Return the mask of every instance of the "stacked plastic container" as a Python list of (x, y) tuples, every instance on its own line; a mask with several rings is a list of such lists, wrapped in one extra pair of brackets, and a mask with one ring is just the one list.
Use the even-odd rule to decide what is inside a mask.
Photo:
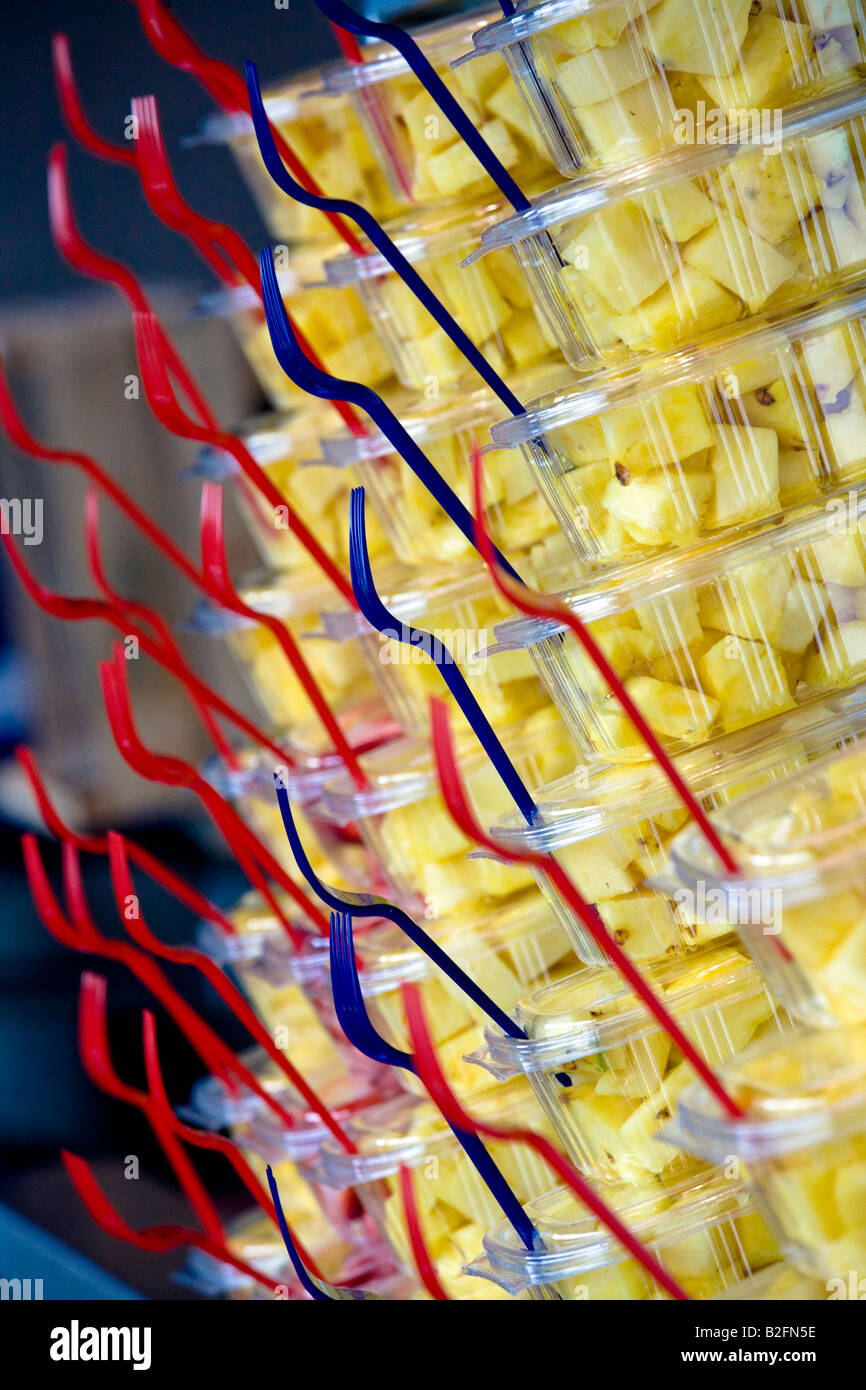
[[(278, 518), (242, 494), (243, 511), (269, 570), (244, 590), (249, 607), (287, 623), (358, 758), (346, 769), (323, 739), (268, 627), (207, 612), (197, 622), (226, 639), (252, 684), (271, 729), (298, 758), (288, 790), (312, 867), (330, 885), (384, 895), (407, 911), (517, 1025), (505, 1032), (391, 922), (356, 920), (356, 957), (367, 1014), (388, 1046), (410, 1048), (402, 985), (417, 985), (445, 1081), (486, 1123), (530, 1128), (556, 1145), (692, 1298), (817, 1298), (862, 1237), (865, 986), (857, 820), (864, 804), (845, 744), (866, 729), (866, 381), (863, 376), (866, 311), (866, 34), (857, 0), (725, 0), (721, 3), (549, 0), (506, 16), (482, 10), (416, 33), (422, 50), (530, 204), (515, 211), (398, 52), (377, 43), (265, 95), (269, 116), (324, 192), (367, 207), (526, 409), (510, 414), (376, 248), (340, 245), (327, 219), (282, 195), (263, 170), (249, 125), (220, 118), (208, 134), (231, 143), (273, 236), (284, 303), (328, 374), (374, 387), (462, 500), (470, 501), (472, 450), (484, 449), (486, 526), (521, 574), (579, 616), (706, 811), (716, 816), (750, 887), (786, 892), (783, 919), (737, 915), (741, 899), (580, 642), (556, 619), (515, 617), (468, 544), (380, 427), (342, 423), (328, 403), (302, 396), (275, 361), (261, 309), (242, 291), (220, 298), (277, 413), (244, 427), (247, 445), (339, 565), (348, 565), (349, 487), (366, 485), (370, 559), (379, 594), (398, 622), (442, 637), (537, 809), (529, 824), (466, 725), (428, 654), (374, 628), (320, 579)], [(256, 900), (239, 912), (234, 966), (267, 1028), (285, 1027), (347, 1129), (346, 1145), (307, 1115), (288, 1131), (259, 1109), (238, 1119), (210, 1089), (197, 1111), (234, 1128), (246, 1152), (275, 1163), (288, 1218), (302, 1229), (327, 1278), (414, 1297), (501, 1298), (640, 1300), (666, 1297), (645, 1269), (529, 1148), (497, 1140), (489, 1149), (536, 1234), (526, 1245), (409, 1069), (370, 1065), (342, 1038), (332, 1003), (327, 944), (311, 933), (295, 952)], [(535, 851), (559, 863), (676, 1020), (704, 1063), (727, 1079), (747, 1118), (733, 1126), (639, 994), (621, 978), (543, 869), (476, 852), (440, 795), (429, 735), (429, 695), (448, 697), (468, 803), (503, 852)], [(249, 755), (239, 770), (210, 772), (294, 873), (263, 760)], [(828, 1164), (839, 1143), (846, 1163), (829, 1191)]]

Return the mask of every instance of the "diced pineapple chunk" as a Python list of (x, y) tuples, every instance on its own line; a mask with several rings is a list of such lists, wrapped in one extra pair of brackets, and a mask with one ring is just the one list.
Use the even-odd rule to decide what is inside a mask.
[(752, 429), (720, 425), (715, 428), (716, 441), (710, 461), (715, 488), (709, 523), (713, 527), (722, 527), (769, 514), (779, 508), (778, 438), (772, 429), (756, 428)]
[(590, 106), (624, 91), (649, 77), (652, 70), (631, 32), (626, 32), (616, 45), (604, 48), (591, 48), (562, 62), (556, 70), (557, 85), (569, 105), (577, 107)]
[(791, 708), (794, 703), (790, 692), (788, 675), (780, 656), (766, 644), (737, 637), (725, 637), (701, 657), (698, 664), (702, 683), (718, 700), (724, 729), (729, 732), (749, 725)]
[(603, 413), (600, 420), (610, 459), (624, 465), (633, 473), (655, 469), (670, 461), (682, 459), (713, 446), (715, 440), (698, 389), (690, 384), (669, 388), (647, 400), (619, 406)]
[(700, 5), (688, 0), (662, 0), (647, 16), (647, 36), (653, 52), (664, 67), (701, 75), (725, 75), (732, 72), (747, 34), (751, 0), (701, 0)]
[(693, 742), (704, 739), (709, 735), (719, 710), (718, 701), (690, 688), (670, 682), (661, 681), (649, 676), (638, 676), (626, 681), (626, 689), (656, 733), (669, 740)]
[(671, 469), (671, 476), (659, 475), (649, 478), (636, 478), (625, 486), (615, 479), (609, 484), (602, 499), (603, 507), (623, 525), (630, 536), (639, 543), (646, 546), (669, 544), (683, 545), (697, 537), (712, 494), (712, 479), (702, 474), (678, 473)]
[(688, 265), (710, 276), (745, 302), (750, 311), (755, 312), (794, 274), (795, 266), (768, 242), (755, 235), (742, 220), (720, 210), (716, 223), (701, 233), (683, 249), (683, 256)]
[[(735, 321), (741, 314), (739, 300), (709, 274), (685, 262), (669, 281), (631, 312), (613, 319), (611, 329), (630, 347), (648, 346), (666, 348), (683, 337), (686, 332), (699, 328), (702, 333)], [(694, 239), (700, 241), (706, 232)], [(688, 243), (686, 251), (695, 243)]]
[(707, 93), (720, 108), (729, 111), (745, 108), (767, 107), (773, 102), (780, 104), (798, 88), (804, 86), (808, 75), (808, 62), (814, 50), (809, 27), (776, 17), (766, 9), (754, 16), (749, 25), (738, 63), (729, 77), (706, 75), (704, 85)]
[(634, 204), (627, 202), (599, 211), (562, 250), (563, 258), (573, 266), (589, 286), (598, 292), (618, 313), (626, 313), (652, 295), (671, 275), (675, 267), (673, 252), (666, 240)]

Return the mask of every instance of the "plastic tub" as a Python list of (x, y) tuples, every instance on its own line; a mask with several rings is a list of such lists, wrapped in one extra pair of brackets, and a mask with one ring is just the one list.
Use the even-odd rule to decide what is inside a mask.
[[(278, 285), (289, 316), (332, 376), (353, 379), (380, 390), (389, 383), (391, 363), (371, 327), (365, 308), (353, 288), (336, 288), (325, 283), (323, 265), (344, 248), (332, 241), (320, 246), (277, 248), (276, 257)], [(310, 400), (306, 393), (285, 374), (274, 353), (260, 298), (248, 284), (206, 295), (201, 306), (203, 314), (228, 318), (245, 356), (272, 406), (287, 410)], [(284, 202), (292, 201), (279, 193)]]
[[(734, 1183), (719, 1170), (700, 1176), (636, 1189), (620, 1184), (607, 1184), (598, 1192), (693, 1300), (707, 1300), (742, 1286), (742, 1281), (779, 1262), (777, 1246), (743, 1183)], [(540, 1237), (538, 1249), (528, 1252), (507, 1223), (500, 1223), (484, 1236), (484, 1256), (469, 1267), (469, 1272), (487, 1278), (514, 1295), (527, 1290), (536, 1301), (643, 1301), (668, 1298), (643, 1267), (585, 1207), (568, 1187), (559, 1187), (529, 1202), (526, 1209)]]
[[(465, 257), (480, 246), (483, 232), (504, 215), (506, 205), (500, 200), (481, 207), (471, 203), (417, 213), (390, 225), (387, 230), (398, 247), (489, 362), (503, 377), (557, 357), (554, 337), (546, 335), (536, 314), (534, 297), (506, 248), (477, 266), (462, 266)], [(355, 289), (401, 384), (436, 400), (445, 387), (476, 376), (468, 362), (381, 254), (373, 250), (364, 255), (344, 254), (326, 262), (323, 268), (330, 286)]]
[(504, 449), (520, 448), (575, 555), (585, 562), (619, 563), (633, 557), (693, 544), (702, 539), (782, 512), (866, 472), (866, 390), (861, 371), (865, 353), (866, 293), (854, 291), (813, 309), (743, 331), (722, 334), (698, 349), (656, 359), (639, 370), (611, 368), (584, 386), (572, 386), (534, 401), (525, 415), (492, 425), (492, 440)]
[[(866, 528), (866, 488), (860, 487), (793, 514), (783, 524), (758, 524), (748, 536), (700, 546), (663, 560), (642, 562), (600, 575), (559, 596), (587, 625), (659, 738), (672, 753), (754, 725), (797, 706), (857, 685), (866, 674), (866, 542), (858, 527)], [(584, 757), (602, 756), (611, 761), (647, 758), (645, 746), (573, 636), (552, 622), (522, 619), (497, 626), (498, 645), (489, 652), (494, 666), (501, 652), (528, 650)]]
[[(399, 900), (420, 905), (428, 919), (440, 918), (481, 903), (501, 900), (532, 883), (532, 875), (524, 865), (502, 865), (487, 859), (466, 859), (473, 846), (453, 820), (441, 795), (433, 755), (427, 739), (407, 737), (369, 754), (360, 760), (368, 785), (360, 789), (344, 774), (325, 784), (320, 809), (338, 824), (353, 822)], [(573, 754), (557, 714), (548, 708), (516, 725), (499, 729), (499, 736), (528, 791), (545, 780), (546, 771), (572, 765)], [(512, 802), (500, 776), (471, 732), (460, 739), (459, 756), (467, 796), (482, 824), (491, 821)]]
[[(409, 1168), (423, 1236), (436, 1273), (451, 1298), (488, 1300), (508, 1295), (483, 1282), (469, 1278), (460, 1271), (479, 1248), (486, 1227), (501, 1219), (501, 1211), (443, 1119), (429, 1101), (406, 1095), (371, 1109), (350, 1124), (349, 1131), (359, 1153), (349, 1156), (328, 1140), (322, 1146), (320, 1163), (323, 1179), (339, 1187), (352, 1186), (403, 1267), (410, 1271), (415, 1268), (409, 1244), (400, 1184), (400, 1166)], [(487, 1140), (484, 1144), (522, 1203), (549, 1187), (550, 1171), (546, 1163), (526, 1146)], [(524, 1125), (543, 1133), (546, 1127), (529, 1092), (523, 1086), (512, 1086), (476, 1099), (472, 1113), (493, 1123)]]
[[(533, 793), (539, 816), (530, 828), (517, 813), (509, 812), (490, 829), (503, 848), (528, 849), (550, 855), (566, 870), (586, 900), (595, 904), (606, 924), (633, 961), (647, 962), (691, 950), (755, 920), (725, 906), (722, 893), (701, 896), (694, 891), (694, 876), (706, 880), (704, 840), (695, 828), (682, 833), (700, 868), (689, 869), (690, 889), (666, 877), (669, 852), (689, 816), (663, 773), (652, 761), (638, 765), (584, 766)], [(866, 688), (861, 687), (844, 695), (771, 719), (761, 726), (722, 737), (707, 746), (677, 756), (677, 768), (706, 811), (720, 810), (724, 823), (738, 823), (731, 803), (754, 787), (777, 782), (866, 729)], [(590, 964), (606, 964), (606, 958), (543, 870), (533, 870), (539, 887), (567, 932), (579, 959)]]
[(727, 1161), (736, 1156), (787, 1257), (803, 1272), (826, 1283), (828, 1296), (847, 1297), (852, 1270), (855, 1286), (866, 1261), (866, 1208), (862, 1199), (866, 1180), (866, 1029), (862, 1026), (820, 1030), (755, 1049), (723, 1070), (728, 1087), (747, 1111), (744, 1119), (723, 1116), (718, 1105), (699, 1084), (693, 1085), (682, 1095), (672, 1139), (712, 1162), (723, 1151)]
[[(581, 1170), (603, 1181), (621, 1181), (637, 1187), (659, 1175), (693, 1166), (683, 1150), (661, 1142), (657, 1131), (675, 1111), (680, 1093), (695, 1074), (647, 1009), (611, 967), (587, 967), (522, 999), (513, 1012), (528, 1038), (511, 1039), (490, 1023), (485, 1030), (485, 1048), (473, 1059), (500, 1079), (525, 1074), (567, 1153)], [(682, 1028), (709, 1065), (717, 1067), (761, 1036), (777, 1034), (785, 1024), (758, 971), (737, 946), (723, 945), (648, 969), (649, 978)], [(572, 1082), (567, 1087), (560, 1078), (567, 1074)]]
[[(392, 184), (414, 203), (433, 204), (455, 197), (496, 192), (493, 182), (399, 53), (387, 44), (365, 45), (363, 65), (329, 64), (322, 72), (322, 90), (350, 100)], [(520, 181), (552, 172), (552, 163), (543, 144), (528, 118), (519, 94), (507, 69), (497, 59), (454, 70), (449, 65), (469, 46), (473, 29), (499, 12), (487, 6), (472, 13), (412, 29), (413, 38), (503, 165)]]
[(749, 145), (686, 148), (606, 174), (588, 175), (535, 200), (532, 207), (487, 228), (470, 260), (511, 248), (524, 273), (533, 299), (567, 360), (579, 370), (656, 351), (667, 351), (736, 322), (781, 307), (809, 302), (821, 292), (841, 287), (862, 272), (866, 257), (866, 203), (864, 199), (863, 117), (866, 99), (862, 84), (857, 91), (821, 98), (787, 117), (777, 146), (759, 150)]
[[(487, 653), (493, 638), (495, 625), (510, 608), (477, 563), (470, 568), (457, 565), (416, 573), (398, 567), (373, 573), (383, 604), (398, 621), (433, 634), (447, 647), (486, 715), (496, 726), (509, 724), (550, 704), (527, 653), (518, 650), (489, 660)], [(339, 654), (348, 644), (359, 653), (384, 702), (397, 722), (407, 731), (427, 731), (429, 723), (429, 696), (448, 694), (441, 675), (424, 644), (409, 646), (394, 635), (374, 630), (361, 615), (345, 606), (329, 603), (321, 611), (322, 630)]]
[[(790, 1007), (813, 1020), (826, 1017), (844, 1024), (866, 1023), (866, 895), (863, 884), (863, 850), (866, 839), (866, 741), (861, 738), (771, 785), (738, 798), (714, 818), (740, 872), (728, 874), (692, 829), (675, 839), (671, 849), (672, 862), (684, 896), (698, 893), (725, 905), (746, 946), (780, 997), (790, 1001)], [(763, 931), (755, 929), (757, 921), (766, 924)], [(780, 957), (779, 941), (787, 953)]]
[(788, 107), (827, 88), (859, 84), (864, 62), (863, 13), (859, 0), (731, 0), (712, 7), (687, 0), (618, 0), (529, 0), (515, 14), (483, 28), (473, 36), (474, 59), (488, 65), (496, 55), (505, 60), (553, 160), (567, 177), (586, 167), (604, 167), (680, 145), (770, 135)]
[[(484, 385), (472, 389), (462, 388), (439, 400), (419, 401), (417, 394), (406, 392), (389, 401), (402, 424), (454, 491), (469, 505), (471, 497), (471, 460), (474, 447), (484, 449), (486, 523), (496, 543), (509, 555), (530, 550), (530, 571), (546, 560), (551, 547), (558, 551), (559, 534), (555, 517), (541, 495), (530, 470), (514, 449), (490, 449), (489, 428), (503, 418), (506, 409)], [(363, 485), (394, 554), (408, 565), (440, 565), (447, 558), (463, 561), (474, 555), (471, 545), (418, 480), (384, 434), (376, 430), (359, 439), (346, 432), (325, 434), (320, 441), (323, 459), (350, 471)], [(509, 379), (509, 385), (521, 401), (562, 384), (571, 376), (566, 365), (553, 365)]]
[[(389, 182), (377, 147), (372, 146), (348, 99), (322, 92), (322, 69), (318, 67), (268, 88), (263, 94), (268, 116), (327, 196), (351, 199), (370, 209), (379, 220), (392, 218), (404, 210), (408, 202)], [(249, 115), (219, 115), (207, 119), (198, 141), (208, 144), (228, 144), (272, 237), (286, 243), (333, 240), (333, 228), (323, 214), (285, 195), (271, 179), (262, 160)]]

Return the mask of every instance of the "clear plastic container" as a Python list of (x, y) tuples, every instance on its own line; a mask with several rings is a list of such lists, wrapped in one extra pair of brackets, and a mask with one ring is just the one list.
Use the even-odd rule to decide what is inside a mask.
[[(495, 187), (483, 168), (411, 70), (403, 57), (388, 44), (371, 44), (364, 46), (364, 64), (327, 65), (322, 74), (322, 90), (350, 100), (393, 186), (415, 203), (432, 204), (464, 195), (495, 193)], [(496, 59), (453, 70), (450, 65), (469, 46), (473, 29), (499, 12), (487, 6), (473, 13), (414, 28), (410, 32), (433, 67), (502, 163), (519, 182), (554, 171), (543, 142), (530, 122), (510, 72)]]
[[(509, 724), (550, 704), (528, 653), (518, 650), (490, 660), (485, 652), (492, 642), (496, 623), (510, 610), (485, 571), (476, 564), (470, 567), (456, 565), (419, 572), (396, 568), (374, 572), (378, 594), (397, 621), (430, 632), (446, 646), (488, 718), (497, 726)], [(332, 650), (339, 654), (347, 645), (358, 652), (383, 701), (401, 727), (408, 731), (428, 731), (430, 695), (447, 696), (446, 684), (423, 644), (410, 646), (393, 636), (376, 631), (356, 612), (329, 602), (321, 611), (322, 632), (332, 640)]]
[(844, 286), (862, 272), (866, 256), (866, 202), (864, 198), (863, 118), (866, 98), (862, 83), (856, 91), (823, 97), (787, 116), (776, 145), (757, 149), (752, 145), (687, 147), (607, 174), (588, 175), (535, 200), (531, 209), (505, 218), (483, 231), (480, 249), (469, 257), (475, 270), (478, 257), (511, 249), (525, 274), (530, 293), (567, 360), (578, 370), (675, 348), (741, 320), (783, 307), (808, 303), (821, 292)]
[[(376, 1031), (396, 1048), (412, 1051), (400, 987), (405, 983), (417, 983), (438, 1061), (455, 1093), (469, 1100), (496, 1083), (487, 1071), (464, 1060), (481, 1045), (487, 1016), (396, 927), (388, 923), (356, 941), (361, 983), (368, 1013)], [(529, 889), (490, 910), (459, 910), (428, 928), (436, 943), (508, 1014), (526, 991), (556, 980), (574, 966), (569, 939), (538, 894)], [(423, 1094), (420, 1083), (406, 1072), (398, 1073), (401, 1087)]]
[[(647, 962), (687, 951), (733, 933), (744, 922), (740, 911), (726, 911), (718, 893), (702, 897), (693, 890), (695, 876), (706, 879), (703, 861), (709, 852), (699, 830), (681, 831), (689, 817), (662, 771), (652, 761), (637, 765), (584, 766), (533, 793), (539, 816), (531, 827), (511, 811), (490, 829), (503, 848), (548, 854), (564, 868), (586, 900), (595, 904), (612, 934), (634, 962)], [(759, 727), (728, 735), (676, 757), (677, 768), (706, 811), (720, 810), (722, 822), (737, 825), (736, 800), (750, 790), (784, 778), (866, 730), (866, 686), (770, 720)], [(543, 870), (534, 870), (537, 884), (570, 937), (577, 957), (588, 964), (606, 964), (606, 958)], [(666, 881), (668, 857), (680, 831), (700, 866), (687, 869), (692, 888)]]
[[(732, 1291), (764, 1268), (778, 1268), (779, 1252), (745, 1185), (732, 1181), (719, 1170), (683, 1180), (649, 1183), (638, 1189), (621, 1184), (606, 1184), (598, 1193), (693, 1300), (706, 1300)], [(586, 1208), (569, 1188), (560, 1186), (527, 1203), (527, 1211), (539, 1236), (539, 1248), (528, 1252), (508, 1223), (500, 1223), (484, 1236), (484, 1255), (470, 1266), (468, 1271), (490, 1280), (514, 1295), (527, 1290), (536, 1301), (643, 1301), (669, 1298), (644, 1268)]]
[(850, 733), (861, 737), (800, 771), (735, 800), (714, 818), (740, 873), (729, 874), (692, 829), (674, 840), (670, 856), (684, 896), (701, 895), (724, 905), (728, 917), (737, 922), (742, 941), (776, 992), (809, 1021), (834, 1020), (843, 1024), (866, 1023), (866, 891), (863, 884), (863, 852), (866, 841), (866, 740), (852, 723)]
[[(735, 1157), (788, 1258), (807, 1275), (826, 1282), (827, 1298), (861, 1297), (857, 1284), (866, 1262), (866, 1030), (861, 1026), (818, 1030), (754, 1049), (722, 1070), (722, 1076), (734, 1098), (746, 1109), (744, 1119), (724, 1117), (718, 1104), (699, 1083), (688, 1088), (681, 1097), (672, 1139), (712, 1162), (729, 1162)], [(854, 1293), (848, 1293), (853, 1272)]]
[[(524, 997), (512, 1012), (528, 1037), (511, 1039), (490, 1023), (485, 1030), (485, 1047), (473, 1059), (501, 1079), (525, 1074), (567, 1153), (582, 1171), (603, 1181), (620, 1181), (635, 1186), (694, 1165), (683, 1149), (660, 1141), (658, 1131), (675, 1111), (681, 1091), (694, 1077), (693, 1069), (639, 999), (611, 967), (588, 967)], [(788, 1022), (773, 1001), (759, 972), (736, 945), (722, 945), (647, 969), (648, 977), (688, 1037), (708, 1064), (716, 1068), (758, 1038), (779, 1033)]]
[[(364, 306), (353, 288), (337, 288), (325, 283), (324, 264), (345, 249), (333, 240), (322, 245), (276, 248), (277, 281), (288, 313), (331, 375), (355, 380), (380, 390), (388, 385), (391, 374), (391, 363), (373, 330)], [(204, 315), (227, 317), (249, 364), (271, 404), (278, 409), (289, 409), (309, 402), (309, 396), (285, 374), (274, 353), (260, 298), (248, 284), (207, 295), (200, 306)]]
[(526, 414), (492, 425), (492, 440), (504, 449), (520, 448), (575, 555), (587, 563), (621, 563), (633, 557), (693, 544), (701, 539), (775, 515), (866, 473), (866, 384), (861, 373), (866, 345), (866, 294), (861, 290), (837, 296), (819, 307), (718, 337), (698, 349), (660, 357), (639, 370), (613, 368), (596, 376), (590, 384), (559, 390), (534, 402)]
[(789, 107), (824, 90), (861, 83), (866, 51), (861, 0), (727, 0), (712, 6), (689, 0), (528, 0), (513, 14), (473, 34), (474, 58), (487, 66), (496, 55), (505, 60), (550, 154), (563, 174), (570, 177), (587, 167), (605, 167), (685, 144), (754, 138), (755, 133), (771, 132)]
[[(672, 754), (726, 733), (749, 727), (808, 702), (857, 685), (866, 674), (866, 538), (866, 488), (860, 487), (794, 513), (782, 524), (757, 524), (748, 536), (699, 546), (665, 559), (646, 561), (601, 574), (560, 597), (595, 636), (632, 698)], [(611, 761), (647, 758), (646, 747), (574, 637), (551, 620), (521, 620), (500, 624), (496, 630), (499, 643), (490, 653), (494, 670), (500, 654), (528, 650), (584, 757), (602, 756)]]
[[(468, 253), (480, 247), (483, 232), (503, 216), (507, 205), (500, 200), (481, 207), (471, 203), (416, 213), (386, 228), (398, 247), (496, 371), (504, 377), (550, 359), (559, 360), (553, 337), (543, 329), (537, 316), (534, 297), (506, 248), (474, 267), (461, 264)], [(447, 386), (477, 377), (472, 367), (381, 254), (372, 250), (366, 255), (343, 254), (325, 263), (324, 271), (330, 286), (355, 289), (401, 384), (434, 400)]]
[[(360, 759), (368, 784), (360, 789), (344, 774), (325, 784), (320, 809), (338, 824), (353, 822), (399, 900), (420, 907), (429, 920), (480, 904), (499, 901), (532, 884), (532, 875), (526, 866), (498, 864), (487, 858), (466, 858), (474, 845), (455, 824), (441, 795), (434, 759), (428, 739), (406, 737)], [(515, 725), (498, 729), (499, 737), (528, 791), (544, 781), (547, 771), (573, 765), (573, 752), (556, 713), (549, 707)], [(513, 802), (491, 761), (470, 731), (460, 737), (459, 758), (466, 794), (481, 823), (489, 823)]]
[[(475, 446), (484, 449), (485, 521), (495, 541), (509, 556), (529, 551), (529, 569), (534, 572), (540, 561), (549, 564), (548, 553), (559, 537), (556, 519), (541, 495), (530, 470), (514, 449), (490, 449), (489, 428), (504, 417), (505, 407), (485, 385), (451, 391), (443, 399), (419, 401), (417, 393), (403, 392), (388, 402), (407, 431), (462, 500), (471, 507), (471, 458)], [(441, 565), (445, 559), (466, 560), (474, 555), (470, 544), (418, 479), (384, 434), (376, 430), (359, 439), (346, 432), (325, 434), (320, 441), (323, 459), (351, 472), (364, 487), (395, 555), (408, 565)], [(509, 385), (521, 401), (566, 383), (571, 374), (565, 364), (552, 365), (509, 379)], [(521, 574), (527, 568), (521, 558)]]
[[(326, 1139), (319, 1158), (323, 1179), (339, 1187), (352, 1186), (405, 1270), (413, 1269), (400, 1184), (400, 1166), (409, 1168), (422, 1232), (434, 1268), (446, 1291), (452, 1298), (485, 1300), (508, 1296), (487, 1283), (469, 1278), (461, 1271), (480, 1246), (486, 1227), (501, 1219), (501, 1210), (441, 1116), (429, 1101), (406, 1095), (368, 1110), (348, 1127), (359, 1152), (349, 1156)], [(485, 1140), (485, 1145), (522, 1204), (550, 1187), (550, 1169), (545, 1162), (525, 1145)], [(472, 1113), (494, 1124), (521, 1125), (546, 1134), (548, 1129), (527, 1088), (514, 1084), (476, 1099)]]
[[(339, 716), (342, 709), (354, 710), (356, 704), (373, 700), (374, 684), (357, 642), (335, 642), (320, 632), (319, 613), (324, 606), (346, 604), (333, 586), (321, 576), (304, 584), (281, 572), (273, 571), (248, 579), (238, 589), (242, 601), (257, 612), (280, 619), (298, 644), (304, 659), (326, 700)], [(268, 627), (203, 599), (185, 625), (187, 631), (225, 638), (257, 701), (272, 728), (282, 730), (292, 738), (310, 726), (312, 714), (310, 702), (276, 638)], [(357, 615), (345, 605), (345, 613), (354, 619)]]
[(712, 1301), (741, 1301), (745, 1302), (762, 1301), (786, 1302), (801, 1301), (826, 1301), (828, 1297), (826, 1284), (804, 1274), (786, 1260), (781, 1260), (712, 1296)]
[[(380, 220), (394, 218), (408, 206), (408, 200), (389, 181), (377, 146), (372, 145), (362, 122), (357, 119), (350, 100), (322, 91), (323, 73), (318, 67), (268, 88), (263, 94), (267, 114), (293, 152), (314, 177), (325, 195), (350, 199), (369, 209)], [(286, 243), (333, 241), (333, 228), (324, 215), (285, 195), (272, 180), (263, 163), (250, 116), (220, 114), (207, 119), (198, 138), (202, 144), (228, 144), (272, 237)]]

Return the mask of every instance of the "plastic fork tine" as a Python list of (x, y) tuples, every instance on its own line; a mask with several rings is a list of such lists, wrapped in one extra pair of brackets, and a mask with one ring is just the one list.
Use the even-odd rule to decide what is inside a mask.
[(363, 487), (354, 487), (351, 494), (350, 515), (350, 569), (353, 588), (362, 614), (381, 634), (398, 640), (402, 644), (424, 650), (430, 657), (519, 810), (529, 824), (533, 823), (537, 814), (537, 807), (449, 650), (442, 641), (431, 633), (400, 621), (386, 608), (375, 587), (366, 536), (365, 491)]
[(312, 1276), (300, 1254), (284, 1213), (276, 1180), (270, 1164), (266, 1164), (266, 1174), (278, 1226), (291, 1263), (299, 1280), (312, 1299), (316, 1301), (333, 1301), (331, 1295), (327, 1293), (321, 1282)]
[[(364, 1055), (374, 1060), (417, 1074), (414, 1055), (395, 1048), (378, 1034), (370, 1021), (364, 1001), (354, 956), (351, 917), (344, 913), (331, 916), (331, 982), (337, 1017), (351, 1043)], [(529, 1250), (535, 1246), (535, 1232), (521, 1205), (483, 1144), (471, 1130), (454, 1126), (446, 1115), (449, 1126), (487, 1187)]]
[(525, 1128), (489, 1125), (470, 1115), (455, 1096), (439, 1066), (426, 1022), (421, 997), (415, 985), (403, 984), (401, 990), (419, 1075), (433, 1098), (450, 1122), (491, 1138), (526, 1144), (542, 1157), (579, 1198), (662, 1287), (676, 1300), (689, 1301), (689, 1297), (672, 1277), (662, 1267), (654, 1254), (625, 1227), (616, 1214), (571, 1163), (547, 1140)]
[(229, 1265), (273, 1292), (280, 1288), (276, 1282), (233, 1254), (228, 1246), (208, 1238), (195, 1229), (177, 1224), (159, 1225), (136, 1231), (125, 1222), (103, 1193), (88, 1163), (81, 1157), (63, 1149), (60, 1154), (68, 1175), (81, 1201), (96, 1224), (108, 1234), (138, 1249), (154, 1253), (165, 1253), (183, 1247), (197, 1248), (215, 1260)]
[(740, 1118), (744, 1112), (728, 1093), (692, 1042), (682, 1030), (646, 977), (632, 962), (609, 931), (594, 904), (587, 903), (567, 873), (553, 857), (526, 850), (512, 850), (498, 844), (481, 828), (468, 802), (458, 768), (447, 708), (434, 696), (431, 700), (431, 724), (435, 757), (442, 794), (456, 822), (466, 835), (510, 862), (527, 864), (542, 870), (587, 930), (594, 941), (641, 999), (651, 1013), (731, 1117)]
[[(245, 65), (249, 105), (260, 153), (271, 178), (282, 191), (305, 206), (351, 219), (361, 228), (371, 244), (375, 247), (470, 364), (513, 415), (525, 414), (522, 404), (373, 216), (359, 204), (349, 200), (324, 197), (305, 189), (301, 181), (292, 176), (281, 159), (265, 109), (255, 64), (248, 61)], [(359, 245), (358, 251), (364, 254), (365, 248)]]
[(51, 41), (52, 61), (58, 97), (64, 119), (70, 131), (81, 145), (97, 156), (110, 162), (134, 166), (136, 159), (134, 150), (125, 145), (111, 143), (99, 135), (90, 124), (84, 111), (76, 85), (68, 38), (64, 33), (54, 33)]
[[(403, 458), (414, 474), (447, 514), (471, 545), (476, 546), (474, 521), (468, 509), (430, 461), (379, 395), (369, 387), (329, 375), (313, 365), (302, 351), (285, 310), (278, 286), (271, 248), (264, 248), (260, 254), (261, 280), (266, 321), (276, 357), (286, 375), (310, 394), (320, 398), (345, 400), (365, 410)], [(508, 560), (497, 550), (497, 557), (501, 565), (518, 583), (521, 579)]]
[(355, 35), (375, 37), (393, 46), (401, 54), (416, 76), (475, 156), (485, 171), (516, 210), (525, 212), (531, 205), (516, 182), (488, 144), (433, 67), (414, 39), (400, 26), (363, 18), (341, 0), (316, 0), (318, 7), (331, 22)]
[(277, 799), (290, 847), (301, 874), (320, 899), (336, 913), (348, 913), (361, 918), (380, 917), (392, 922), (489, 1017), (509, 1036), (524, 1038), (526, 1033), (461, 968), (405, 911), (379, 895), (344, 891), (338, 893), (317, 876), (304, 849), (293, 818), (288, 792), (280, 777), (275, 775)]

